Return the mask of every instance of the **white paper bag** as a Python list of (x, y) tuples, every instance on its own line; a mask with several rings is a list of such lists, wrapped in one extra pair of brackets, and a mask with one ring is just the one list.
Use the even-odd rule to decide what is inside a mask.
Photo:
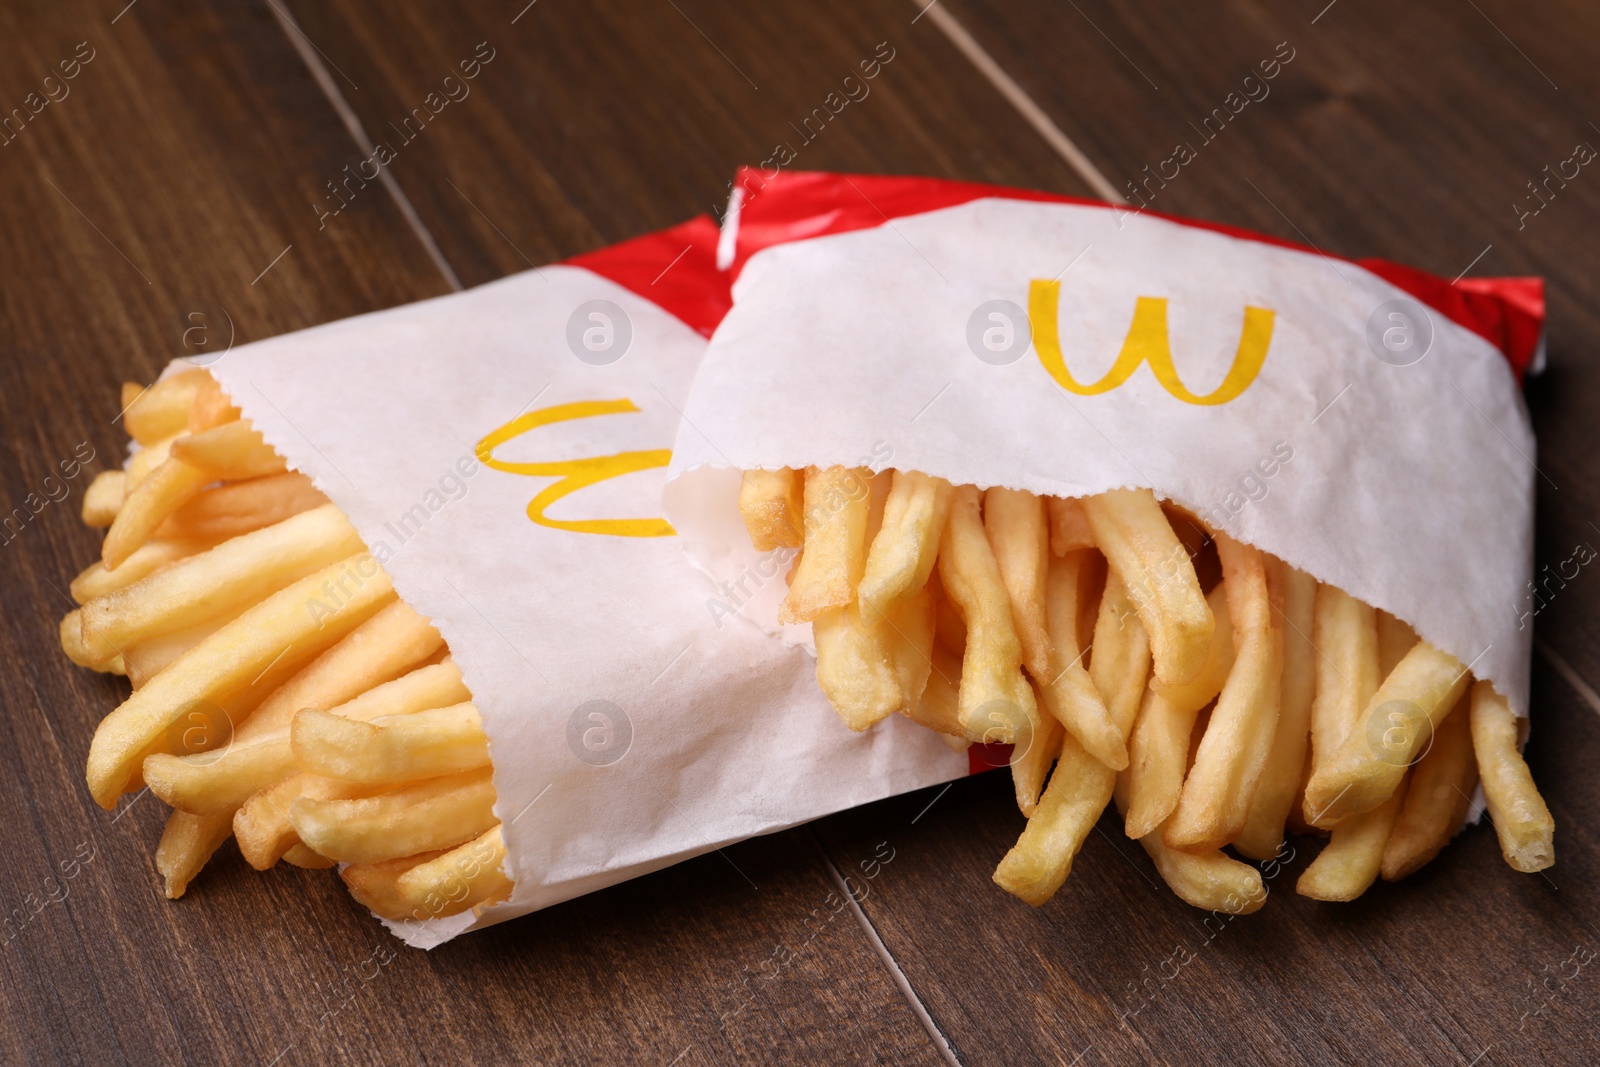
[[(1069, 498), (1140, 485), (1191, 510), (1214, 526), (1394, 614), (1497, 686), (1520, 716), (1527, 714), (1532, 612), (1531, 559), (1535, 445), (1517, 382), (1542, 339), (1543, 287), (1534, 278), (1446, 282), (1392, 263), (1350, 261), (1238, 231), (1043, 194), (920, 179), (745, 172), (735, 202), (738, 234), (724, 233), (724, 258), (738, 271), (733, 308), (715, 334), (686, 406), (666, 494), (667, 512), (698, 566), (723, 582), (755, 561), (737, 516), (737, 469), (843, 464), (911, 469), (982, 487), (1005, 486)], [(772, 626), (783, 589), (770, 587), (750, 614)]]
[(811, 660), (732, 618), (740, 601), (684, 567), (678, 542), (660, 517), (659, 494), (689, 383), (727, 301), (727, 282), (714, 266), (715, 226), (702, 220), (460, 293), (235, 348), (209, 367), (267, 440), (345, 511), (411, 606), (434, 621), (459, 663), (488, 733), (514, 891), (510, 901), (456, 917), (390, 925), (406, 941), (422, 948), (740, 840), (882, 797), (967, 774), (967, 759), (908, 722), (860, 736), (843, 729), (816, 689)]

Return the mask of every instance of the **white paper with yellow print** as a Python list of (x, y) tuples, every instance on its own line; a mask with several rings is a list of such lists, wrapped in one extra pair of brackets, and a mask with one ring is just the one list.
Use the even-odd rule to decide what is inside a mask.
[[(1101, 205), (961, 193), (955, 206), (916, 211), (915, 179), (843, 178), (834, 212), (811, 217), (827, 176), (801, 175), (752, 186), (742, 214), (768, 248), (740, 254), (733, 309), (718, 327), (684, 412), (667, 493), (667, 512), (697, 564), (723, 582), (759, 565), (736, 512), (738, 469), (837, 464), (908, 468), (963, 482), (1073, 497), (1140, 485), (1191, 510), (1210, 524), (1396, 615), (1496, 685), (1521, 716), (1528, 710), (1534, 440), (1507, 353), (1363, 266), (1300, 249)], [(747, 613), (774, 628), (780, 587)], [(827, 234), (772, 246), (776, 232)], [(785, 180), (805, 184), (787, 216)]]
[[(861, 737), (844, 729), (813, 686), (811, 661), (721, 613), (726, 601), (698, 574), (688, 572), (658, 503), (669, 451), (705, 337), (652, 301), (582, 265), (533, 270), (461, 293), (244, 346), (210, 367), (265, 438), (344, 509), (409, 604), (434, 621), (459, 663), (488, 733), (514, 891), (508, 902), (451, 918), (390, 925), (406, 941), (422, 948), (726, 845), (902, 791), (965, 775), (968, 761), (913, 725)], [(711, 284), (712, 224), (701, 219), (694, 254), (674, 261), (671, 247), (635, 286), (646, 293), (689, 292), (697, 268)]]

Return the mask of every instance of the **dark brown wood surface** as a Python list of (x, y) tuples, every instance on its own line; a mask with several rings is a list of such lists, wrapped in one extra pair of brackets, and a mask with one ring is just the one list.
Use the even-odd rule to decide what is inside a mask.
[[(760, 161), (881, 41), (896, 51), (871, 92), (802, 149), (795, 167), (934, 174), (1086, 194), (1091, 188), (948, 34), (952, 18), (1118, 189), (1154, 165), (1284, 40), (1296, 57), (1151, 206), (1257, 228), (1348, 255), (1384, 254), (1444, 273), (1543, 273), (1551, 282), (1550, 371), (1527, 389), (1541, 444), (1540, 559), (1565, 560), (1577, 540), (1600, 540), (1600, 483), (1591, 424), (1600, 396), (1600, 318), (1591, 299), (1600, 190), (1587, 170), (1519, 229), (1512, 204), (1580, 139), (1596, 144), (1599, 15), (1572, 0), (1526, 12), (1503, 0), (1394, 9), (1371, 2), (1125, 6), (944, 0), (937, 15), (901, 2), (492, 4), (69, 2), (0, 9), (0, 111), (10, 112), (85, 40), (94, 51), (69, 88), (0, 149), (0, 494), (9, 510), (86, 442), (96, 471), (117, 462), (116, 381), (153, 375), (196, 319), (241, 342), (482, 282), (720, 206), (734, 165)], [(53, 638), (69, 579), (97, 547), (75, 520), (85, 473), (0, 550), (6, 638), (0, 648), (1, 904), (12, 917), (0, 946), (0, 1060), (8, 1062), (406, 1062), (1589, 1063), (1600, 1060), (1593, 970), (1562, 978), (1575, 947), (1600, 953), (1600, 792), (1591, 769), (1600, 761), (1600, 581), (1585, 570), (1539, 614), (1532, 763), (1558, 820), (1558, 865), (1542, 877), (1506, 869), (1487, 826), (1469, 831), (1421, 875), (1348, 906), (1319, 905), (1292, 894), (1306, 848), (1272, 881), (1274, 899), (1257, 917), (1210, 923), (1159, 886), (1144, 854), (1105, 820), (1055, 902), (1035, 911), (1001, 894), (988, 875), (1021, 826), (1003, 776), (991, 775), (885, 802), (705, 858), (422, 953), (401, 949), (323, 872), (253, 872), (225, 853), (178, 904), (163, 902), (149, 858), (164, 814), (148, 797), (109, 815), (88, 800), (81, 770), (92, 728), (123, 690), (64, 662)], [(330, 182), (483, 41), (495, 50), (466, 99), (453, 103), (336, 217), (317, 218)], [(861, 909), (830, 910), (842, 874), (861, 889)]]

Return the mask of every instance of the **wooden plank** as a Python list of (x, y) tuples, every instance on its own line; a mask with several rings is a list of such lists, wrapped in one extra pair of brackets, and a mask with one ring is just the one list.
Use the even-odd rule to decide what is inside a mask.
[(1260, 913), (1232, 920), (1187, 907), (1163, 885), (1143, 852), (1106, 816), (1078, 859), (1067, 886), (1047, 905), (1033, 910), (990, 884), (988, 876), (1022, 827), (1007, 774), (997, 772), (879, 804), (822, 822), (817, 832), (833, 855), (893, 854), (869, 882), (870, 865), (856, 872), (863, 908), (965, 1063), (1070, 1062), (1428, 1063), (1581, 1063), (1600, 1056), (1592, 1019), (1600, 1000), (1583, 961), (1600, 952), (1600, 907), (1587, 888), (1600, 873), (1600, 788), (1588, 770), (1600, 738), (1600, 721), (1541, 663), (1534, 690), (1543, 719), (1528, 754), (1557, 821), (1559, 864), (1545, 875), (1522, 875), (1505, 866), (1489, 823), (1468, 830), (1419, 874), (1399, 884), (1381, 883), (1352, 905), (1323, 904), (1295, 895), (1292, 885), (1316, 848), (1297, 838), (1296, 853), (1267, 884), (1271, 896)]
[[(80, 770), (93, 726), (126, 689), (65, 664), (53, 640), (68, 578), (96, 552), (96, 537), (76, 524), (76, 492), (29, 524), (0, 557), (9, 602), (0, 683), (6, 745), (0, 769), (16, 786), (0, 794), (9, 862), (0, 883), (7, 910), (0, 1046), (7, 1061), (390, 1062), (445, 1053), (449, 1059), (700, 1062), (759, 1057), (778, 1047), (810, 1059), (933, 1060), (933, 1046), (832, 887), (805, 831), (743, 845), (426, 954), (400, 950), (326, 872), (250, 872), (230, 853), (176, 905), (161, 901), (149, 858), (165, 812), (145, 797), (108, 816), (89, 803)], [(446, 291), (447, 284), (398, 209), (376, 184), (346, 186), (351, 204), (330, 222), (313, 206), (361, 157), (269, 10), (182, 4), (128, 9), (116, 22), (80, 3), (0, 16), (0, 89), (19, 101), (31, 86), (21, 72), (46, 69), (89, 32), (97, 50), (61, 104), (52, 104), (6, 148), (0, 183), (11, 212), (0, 240), (6, 263), (3, 384), (0, 417), (14, 461), (0, 471), (0, 499), (19, 505), (81, 440), (96, 451), (89, 472), (115, 463), (123, 434), (110, 421), (118, 376), (151, 377), (174, 351), (194, 309), (212, 329), (231, 318), (236, 343)], [(647, 200), (628, 218), (575, 171), (561, 176), (592, 199), (561, 217), (563, 192), (529, 197), (527, 181), (490, 206), (525, 239), (540, 219), (564, 217), (571, 229), (520, 244), (539, 261), (682, 216), (711, 199), (721, 184)], [(450, 246), (471, 281), (525, 265), (460, 237)], [(636, 151), (693, 159), (674, 131), (641, 122), (628, 131)], [(651, 48), (682, 56), (703, 43), (692, 25), (638, 26)], [(503, 95), (561, 89), (529, 61)], [(457, 205), (463, 231), (500, 240), (480, 217)], [(597, 42), (615, 29), (616, 15), (599, 30), (568, 22)], [(336, 77), (367, 70), (339, 52)], [(914, 136), (937, 141), (926, 112)]]
[[(401, 7), (363, 0), (332, 4), (290, 3), (301, 26), (362, 88), (346, 94), (370, 136), (396, 149), (391, 171), (468, 285), (724, 207), (734, 167), (772, 160), (780, 143), (794, 152), (789, 168), (915, 173), (1027, 184), (1081, 196), (1086, 188), (928, 21), (911, 24), (916, 11), (889, 4), (857, 5), (830, 0), (736, 8), (689, 0), (659, 6), (606, 1), (581, 5), (513, 3)], [(403, 120), (485, 41), (495, 56), (418, 137), (402, 142)], [(863, 79), (862, 62), (875, 62), (876, 77)]]
[[(1171, 2), (1133, 7), (1092, 0), (1065, 11), (1055, 4), (958, 0), (944, 4), (1120, 189), (1161, 211), (1227, 221), (1347, 256), (1386, 256), (1446, 276), (1540, 274), (1549, 282), (1549, 372), (1528, 382), (1526, 396), (1539, 439), (1538, 534), (1540, 574), (1538, 632), (1594, 686), (1600, 677), (1600, 580), (1583, 561), (1599, 558), (1600, 459), (1592, 446), (1592, 413), (1600, 402), (1600, 313), (1590, 291), (1600, 268), (1600, 250), (1589, 237), (1600, 227), (1600, 173), (1570, 161), (1578, 142), (1600, 152), (1600, 122), (1581, 104), (1600, 92), (1600, 75), (1588, 46), (1600, 33), (1600, 9), (1572, 2), (1533, 7), (1497, 0), (1468, 4), (1387, 5), (1367, 0), (1318, 0), (1289, 6), (1242, 0), (1199, 8)], [(1262, 61), (1274, 61), (1282, 43), (1293, 57), (1270, 82), (1259, 78)], [(1193, 146), (1196, 158), (1181, 167), (1168, 163), (1179, 143)], [(1505, 605), (1514, 617), (1536, 605)], [(1229, 118), (1202, 125), (1219, 107)], [(1560, 165), (1573, 180), (1549, 177)]]

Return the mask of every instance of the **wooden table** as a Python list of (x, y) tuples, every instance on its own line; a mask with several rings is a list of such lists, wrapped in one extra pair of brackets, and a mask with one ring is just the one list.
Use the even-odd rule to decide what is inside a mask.
[[(1584, 170), (1532, 214), (1528, 186), (1584, 142), (1600, 146), (1600, 9), (1581, 3), (1224, 0), (1219, 4), (945, 0), (716, 5), (706, 0), (438, 3), (39, 0), (0, 8), (0, 110), (15, 116), (0, 145), (0, 395), (4, 509), (20, 504), (74, 448), (93, 448), (92, 471), (119, 460), (116, 381), (154, 376), (197, 320), (247, 341), (480, 283), (719, 207), (734, 165), (763, 160), (882, 41), (895, 53), (870, 92), (801, 148), (794, 167), (921, 173), (1091, 195), (1141, 180), (1266, 57), (1292, 50), (1279, 76), (1151, 202), (1154, 208), (1242, 225), (1344, 254), (1391, 256), (1442, 273), (1543, 273), (1550, 282), (1549, 371), (1526, 389), (1540, 443), (1539, 544), (1545, 562), (1600, 539), (1600, 468), (1593, 437), (1600, 396), (1600, 319), (1590, 286), (1600, 272), (1600, 175)], [(7, 1063), (767, 1062), (1576, 1064), (1600, 1062), (1598, 972), (1562, 963), (1599, 951), (1600, 577), (1583, 570), (1538, 615), (1531, 763), (1557, 818), (1560, 863), (1542, 876), (1508, 870), (1487, 825), (1469, 831), (1423, 874), (1340, 907), (1292, 893), (1307, 847), (1274, 883), (1271, 904), (1253, 918), (1210, 925), (1158, 885), (1146, 857), (1105, 820), (1057, 900), (1035, 911), (999, 893), (988, 876), (1021, 827), (1005, 776), (988, 775), (882, 803), (728, 850), (747, 880), (716, 854), (424, 953), (400, 949), (327, 872), (255, 872), (225, 853), (178, 904), (163, 902), (150, 857), (164, 814), (153, 800), (105, 814), (88, 799), (81, 772), (93, 726), (124, 690), (65, 663), (54, 642), (68, 579), (97, 549), (75, 517), (84, 478), (0, 548), (6, 641), (0, 648), (0, 904), (12, 916), (0, 954), (0, 1057)], [(369, 137), (406, 115), (483, 41), (494, 54), (476, 81), (334, 219), (315, 210)], [(859, 907), (832, 913), (824, 904), (848, 873), (867, 888)], [(46, 879), (77, 862), (64, 899), (50, 900)]]

